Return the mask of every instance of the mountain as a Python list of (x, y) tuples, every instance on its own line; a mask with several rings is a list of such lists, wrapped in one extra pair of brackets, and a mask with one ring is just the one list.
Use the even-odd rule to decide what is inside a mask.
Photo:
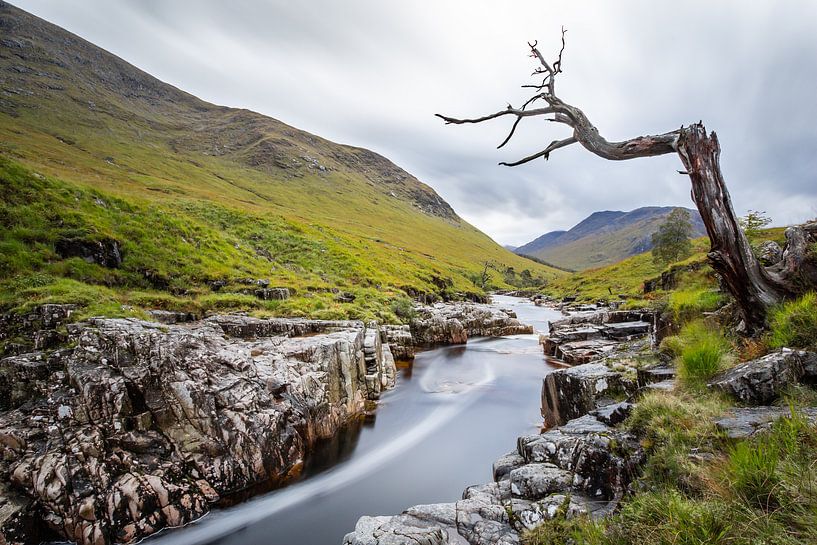
[[(330, 141), (255, 112), (210, 104), (155, 78), (89, 42), (0, 0), (0, 307), (22, 309), (40, 302), (77, 302), (86, 313), (125, 314), (147, 307), (198, 311), (244, 308), (273, 313), (322, 317), (393, 317), (388, 308), (408, 295), (429, 294), (443, 298), (481, 293), (472, 279), (482, 273), (485, 261), (548, 278), (560, 273), (508, 252), (465, 221), (430, 187), (375, 152)], [(268, 286), (287, 288), (292, 297), (283, 301), (266, 299)]]
[[(515, 250), (516, 254), (532, 256), (555, 265), (575, 270), (581, 270), (610, 264), (651, 249), (651, 236), (675, 207), (642, 207), (629, 212), (615, 211), (603, 211), (595, 212), (567, 231), (553, 231), (545, 234)], [(697, 210), (687, 209), (691, 217), (693, 229), (693, 238), (703, 236), (707, 233), (702, 220)]]

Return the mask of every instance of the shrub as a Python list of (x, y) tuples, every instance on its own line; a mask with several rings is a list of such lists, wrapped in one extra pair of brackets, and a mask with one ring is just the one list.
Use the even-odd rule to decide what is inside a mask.
[(405, 323), (409, 323), (416, 315), (416, 311), (414, 309), (413, 304), (411, 299), (405, 297), (401, 297), (393, 301), (390, 307), (393, 313)]
[(770, 314), (770, 325), (769, 344), (773, 347), (806, 347), (817, 346), (817, 295), (813, 292), (809, 292), (799, 299), (784, 303), (773, 310)]

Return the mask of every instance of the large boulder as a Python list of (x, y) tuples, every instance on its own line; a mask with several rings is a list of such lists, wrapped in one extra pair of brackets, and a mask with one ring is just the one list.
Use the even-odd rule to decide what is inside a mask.
[(767, 405), (777, 398), (784, 389), (804, 378), (813, 379), (817, 374), (817, 354), (810, 352), (782, 349), (762, 357), (740, 364), (722, 373), (709, 382), (710, 388), (722, 391), (747, 404), (754, 405)]
[(595, 409), (599, 399), (617, 397), (623, 395), (625, 390), (621, 375), (613, 371), (604, 364), (596, 363), (589, 363), (565, 369), (561, 369), (548, 374), (543, 380), (541, 405), (542, 415), (547, 427), (565, 424), (569, 420), (582, 416)]
[(416, 345), (427, 346), (438, 344), (461, 344), (466, 342), (469, 336), (502, 336), (533, 333), (533, 327), (522, 323), (507, 312), (490, 305), (474, 303), (441, 303), (431, 306), (415, 306), (415, 316), (411, 322), (410, 329)]

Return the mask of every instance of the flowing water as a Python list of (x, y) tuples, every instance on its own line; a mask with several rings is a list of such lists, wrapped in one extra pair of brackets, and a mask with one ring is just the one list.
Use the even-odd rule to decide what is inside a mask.
[[(540, 391), (542, 377), (551, 371), (535, 334), (498, 338), (473, 338), (466, 345), (443, 347), (419, 353), (411, 366), (399, 370), (396, 388), (383, 395), (374, 417), (352, 424), (331, 440), (321, 445), (309, 459), (303, 478), (297, 483), (256, 497), (232, 507), (216, 510), (188, 528), (166, 532), (147, 541), (154, 545), (292, 545), (341, 545), (344, 534), (352, 531), (359, 516), (398, 514), (411, 505), (456, 501), (467, 486), (491, 481), (492, 460), (513, 449), (518, 435), (536, 432), (540, 426)], [(493, 304), (514, 310), (521, 321), (532, 325), (539, 331), (546, 331), (548, 320), (557, 318), (560, 313), (517, 298), (496, 296)]]

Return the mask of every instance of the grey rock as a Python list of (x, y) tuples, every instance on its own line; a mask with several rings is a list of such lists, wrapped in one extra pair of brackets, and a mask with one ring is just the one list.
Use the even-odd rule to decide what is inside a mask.
[(461, 344), (466, 342), (469, 336), (501, 336), (533, 333), (533, 327), (522, 323), (501, 310), (489, 305), (476, 303), (441, 303), (431, 306), (415, 306), (416, 317), (411, 321), (410, 329), (417, 346), (428, 346), (438, 344)]
[[(773, 422), (780, 418), (792, 416), (791, 408), (781, 407), (763, 406), (760, 407), (736, 408), (729, 411), (729, 413), (715, 422), (717, 428), (725, 433), (730, 439), (745, 439), (769, 429)], [(807, 408), (800, 411), (800, 414), (806, 417), (813, 426), (817, 421), (817, 408)]]
[(542, 396), (542, 414), (546, 426), (551, 426), (564, 424), (569, 420), (582, 416), (595, 409), (597, 400), (603, 396), (608, 397), (623, 390), (620, 375), (610, 370), (606, 365), (597, 363), (581, 365), (567, 369), (560, 369), (549, 374), (543, 379)]
[(509, 477), (511, 485), (511, 491), (514, 496), (529, 499), (541, 499), (552, 493), (565, 491), (569, 489), (572, 483), (572, 476), (570, 472), (549, 463), (531, 463), (510, 471)]
[(56, 253), (63, 258), (78, 257), (90, 263), (94, 263), (109, 268), (119, 268), (122, 264), (122, 257), (120, 243), (113, 239), (107, 238), (99, 240), (90, 240), (74, 238), (56, 240), (55, 247)]
[(603, 406), (589, 413), (608, 426), (616, 426), (625, 420), (631, 412), (634, 406), (631, 402), (624, 401)]
[(525, 459), (515, 451), (513, 451), (501, 457), (494, 462), (492, 469), (494, 479), (498, 481), (507, 477), (512, 470), (525, 464)]
[(797, 382), (806, 374), (806, 365), (810, 368), (814, 367), (815, 354), (807, 352), (783, 349), (757, 359), (740, 364), (717, 376), (709, 383), (709, 387), (726, 393), (745, 403), (755, 405), (766, 405), (778, 397), (781, 392), (788, 386)]
[(765, 241), (758, 247), (758, 256), (761, 262), (765, 266), (771, 266), (780, 262), (783, 257), (783, 250), (775, 241)]
[[(126, 319), (96, 319), (67, 326), (74, 349), (5, 358), (0, 365), (0, 396), (8, 409), (0, 414), (0, 481), (36, 504), (46, 523), (70, 541), (85, 544), (135, 541), (165, 527), (183, 525), (203, 515), (218, 498), (258, 483), (283, 482), (300, 467), (309, 444), (334, 432), (393, 380), (394, 370), (388, 347), (381, 344), (379, 330), (360, 322), (266, 321), (232, 315), (189, 324), (170, 325)], [(3, 526), (2, 535), (12, 537), (14, 528)]]

